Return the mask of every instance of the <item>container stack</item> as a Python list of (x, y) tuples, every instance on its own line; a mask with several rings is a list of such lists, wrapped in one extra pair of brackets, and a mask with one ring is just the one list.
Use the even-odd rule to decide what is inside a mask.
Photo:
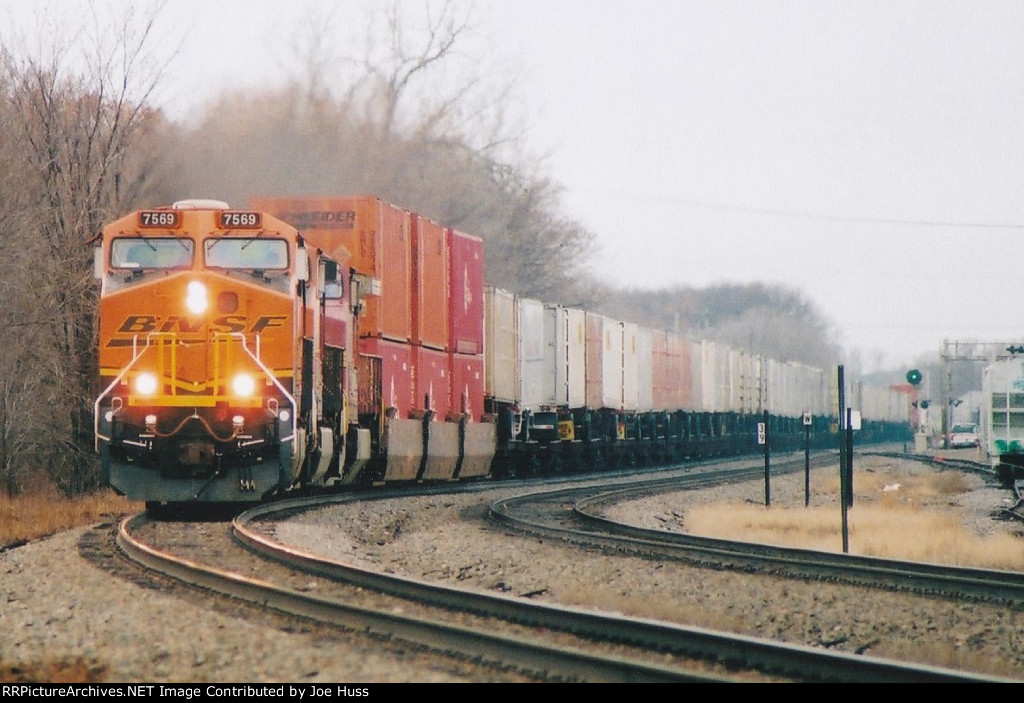
[(479, 420), (484, 411), (483, 248), (482, 239), (440, 225), (424, 216), (387, 203), (373, 196), (256, 197), (251, 206), (271, 213), (299, 229), (308, 246), (314, 246), (371, 283), (361, 294), (353, 341), (358, 357), (359, 415), (373, 415), (390, 410), (400, 418), (419, 417), (427, 413), (435, 420), (467, 418)]

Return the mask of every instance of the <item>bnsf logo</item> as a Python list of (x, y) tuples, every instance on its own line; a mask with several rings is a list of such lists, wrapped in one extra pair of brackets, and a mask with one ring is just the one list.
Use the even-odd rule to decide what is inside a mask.
[[(202, 331), (204, 324), (202, 320), (191, 325), (187, 317), (174, 315), (163, 318), (151, 315), (131, 315), (126, 317), (117, 330), (116, 334), (142, 334), (155, 332), (164, 333), (174, 332), (195, 333)], [(245, 316), (228, 315), (216, 318), (209, 323), (209, 330), (219, 332), (259, 334), (270, 328), (282, 327), (288, 316), (260, 316), (249, 326), (249, 318)]]

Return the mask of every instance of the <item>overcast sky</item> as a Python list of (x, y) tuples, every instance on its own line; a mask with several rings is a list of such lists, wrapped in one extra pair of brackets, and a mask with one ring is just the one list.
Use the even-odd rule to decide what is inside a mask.
[[(908, 365), (949, 341), (1024, 341), (1021, 268), (1024, 259), (1024, 2), (924, 1), (689, 2), (685, 0), (479, 0), (479, 29), (494, 58), (517, 66), (519, 97), (527, 115), (529, 148), (549, 154), (550, 175), (565, 187), (566, 214), (596, 233), (600, 248), (592, 270), (616, 285), (638, 287), (763, 282), (798, 288), (834, 324), (844, 345), (862, 350), (868, 365)], [(159, 29), (172, 41), (188, 36), (171, 70), (177, 85), (164, 99), (172, 115), (186, 115), (197, 99), (223, 86), (260, 85), (281, 76), (281, 58), (309, 3), (265, 0), (170, 0)], [(26, 0), (0, 0), (0, 17), (29, 23)], [(331, 1), (358, 26), (363, 2)], [(86, 7), (84, 0), (64, 0), (60, 8)]]

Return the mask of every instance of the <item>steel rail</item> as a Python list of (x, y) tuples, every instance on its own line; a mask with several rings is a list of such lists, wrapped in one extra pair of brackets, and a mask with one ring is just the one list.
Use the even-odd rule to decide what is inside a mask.
[(151, 520), (145, 514), (125, 518), (119, 525), (116, 538), (119, 549), (131, 560), (151, 570), (187, 584), (249, 602), (259, 607), (356, 631), (403, 641), (446, 655), (506, 668), (510, 666), (527, 674), (549, 680), (623, 683), (636, 682), (731, 682), (735, 679), (679, 667), (669, 667), (626, 658), (552, 646), (541, 642), (490, 633), (433, 620), (351, 605), (327, 598), (314, 596), (262, 580), (205, 565), (152, 547), (135, 538), (132, 533)]
[[(966, 597), (989, 602), (1024, 603), (1024, 573), (1020, 572), (917, 562), (777, 546), (697, 536), (663, 530), (642, 528), (612, 520), (597, 512), (600, 505), (660, 492), (697, 488), (715, 482), (718, 471), (621, 485), (609, 491), (576, 487), (529, 493), (495, 501), (490, 508), (490, 517), (511, 529), (569, 542), (719, 567), (748, 568), (806, 578), (840, 579), (853, 584), (960, 598)], [(575, 524), (587, 529), (576, 529), (558, 521), (558, 512), (545, 509), (546, 516), (538, 518), (525, 514), (530, 503), (571, 504), (570, 512)], [(757, 469), (748, 469), (737, 474), (756, 479)]]
[[(259, 532), (253, 525), (258, 521), (272, 518), (277, 514), (320, 507), (307, 501), (294, 501), (257, 507), (235, 520), (235, 536), (249, 547), (279, 562), (300, 570), (314, 569), (341, 581), (401, 597), (538, 627), (567, 632), (596, 640), (625, 643), (659, 652), (667, 652), (719, 662), (803, 681), (856, 682), (1006, 682), (1011, 680), (929, 666), (830, 651), (693, 627), (546, 604), (479, 591), (449, 587), (416, 579), (371, 571), (285, 545)], [(557, 495), (563, 491), (547, 491), (546, 495)]]
[[(861, 585), (882, 585), (914, 592), (976, 598), (980, 600), (1014, 603), (1024, 603), (1024, 573), (1012, 571), (948, 565), (817, 551), (703, 537), (662, 530), (641, 528), (610, 519), (596, 512), (602, 505), (672, 488), (673, 482), (653, 483), (648, 486), (627, 486), (611, 491), (591, 494), (573, 503), (573, 514), (582, 524), (643, 542), (660, 543), (687, 549), (686, 556), (692, 558), (696, 552), (704, 550), (718, 558), (729, 555), (739, 560), (742, 565), (749, 566), (748, 558), (803, 575), (824, 577), (833, 580), (837, 575)], [(977, 471), (987, 475), (994, 475), (987, 467), (976, 462), (915, 456), (914, 460), (954, 469)], [(693, 484), (687, 476), (674, 481), (676, 489), (689, 487)], [(514, 501), (506, 501), (510, 507)]]

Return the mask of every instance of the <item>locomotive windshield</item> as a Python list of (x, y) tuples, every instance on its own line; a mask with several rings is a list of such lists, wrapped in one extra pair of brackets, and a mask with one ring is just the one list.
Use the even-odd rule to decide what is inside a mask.
[(142, 270), (151, 269), (165, 269), (189, 267), (193, 261), (194, 240), (183, 238), (124, 237), (114, 239), (111, 244), (110, 267), (116, 268)]
[(229, 269), (259, 270), (263, 271), (288, 269), (288, 248), (287, 241), (282, 239), (252, 238), (233, 238), (212, 238), (205, 241), (205, 261), (207, 266)]

